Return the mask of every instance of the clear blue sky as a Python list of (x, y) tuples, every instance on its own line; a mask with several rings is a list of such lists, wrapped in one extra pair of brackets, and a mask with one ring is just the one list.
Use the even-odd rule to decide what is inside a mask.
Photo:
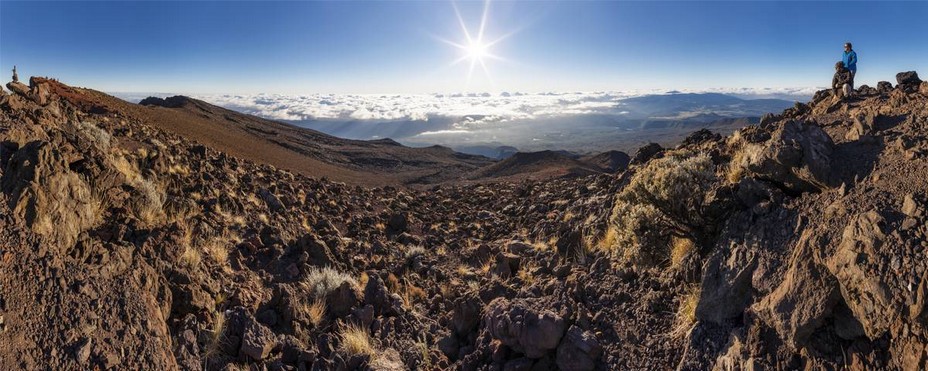
[[(5, 79), (14, 64), (19, 66), (21, 76), (48, 75), (72, 84), (114, 92), (234, 93), (420, 93), (466, 91), (549, 91), (824, 86), (830, 82), (833, 63), (840, 59), (843, 41), (851, 40), (860, 55), (858, 84), (893, 79), (896, 72), (915, 69), (928, 77), (928, 1), (898, 2), (500, 2), (490, 3), (484, 40), (511, 35), (487, 49), (504, 60), (486, 59), (489, 79), (479, 65), (468, 83), (469, 59), (455, 65), (450, 64), (467, 53), (441, 40), (466, 43), (452, 3), (435, 1), (345, 2), (16, 2), (0, 1), (0, 66)], [(473, 35), (477, 33), (484, 4), (480, 2), (458, 2), (459, 13)]]

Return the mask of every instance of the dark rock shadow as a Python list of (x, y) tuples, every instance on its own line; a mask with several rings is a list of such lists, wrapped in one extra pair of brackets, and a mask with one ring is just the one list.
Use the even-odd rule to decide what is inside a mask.
[(835, 145), (831, 161), (833, 167), (834, 183), (839, 187), (842, 183), (852, 186), (857, 182), (871, 174), (881, 154), (885, 150), (885, 145), (880, 137), (868, 137), (868, 139), (841, 143)]
[(874, 118), (873, 123), (873, 129), (876, 131), (880, 131), (889, 130), (894, 128), (903, 122), (907, 119), (907, 115), (900, 115), (890, 116), (879, 114)]

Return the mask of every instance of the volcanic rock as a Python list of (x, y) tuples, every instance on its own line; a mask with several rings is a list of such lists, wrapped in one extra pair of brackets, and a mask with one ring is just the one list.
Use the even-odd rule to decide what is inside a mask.
[(527, 299), (517, 299), (513, 301), (503, 298), (497, 298), (489, 304), (483, 318), (484, 326), (491, 336), (517, 352), (523, 353), (528, 358), (540, 358), (557, 347), (566, 329), (566, 323), (563, 318), (549, 311), (534, 309), (531, 301)]
[(276, 345), (276, 337), (272, 331), (257, 321), (253, 320), (248, 322), (245, 327), (241, 345), (240, 352), (245, 355), (256, 361), (260, 361), (264, 359), (269, 355), (271, 351)]
[(570, 371), (589, 371), (595, 369), (596, 363), (602, 352), (602, 347), (592, 334), (575, 326), (571, 326), (564, 337), (557, 349), (556, 363), (561, 370)]
[(919, 79), (916, 71), (908, 71), (906, 72), (901, 72), (896, 75), (896, 80), (898, 85), (905, 90), (909, 90), (913, 88), (917, 89), (918, 85), (923, 81)]
[(817, 192), (832, 187), (831, 158), (834, 145), (829, 135), (818, 126), (807, 122), (790, 121), (777, 129), (765, 144), (752, 150), (747, 167), (748, 172), (753, 176), (780, 185), (785, 191), (794, 193), (811, 192)]
[(663, 149), (659, 144), (655, 143), (651, 143), (639, 148), (636, 152), (633, 158), (630, 163), (633, 164), (642, 164), (653, 158), (657, 157), (663, 150)]

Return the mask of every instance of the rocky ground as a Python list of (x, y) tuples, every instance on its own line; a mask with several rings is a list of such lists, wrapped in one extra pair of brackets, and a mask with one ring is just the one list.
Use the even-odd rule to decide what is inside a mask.
[(839, 103), (826, 93), (727, 137), (697, 131), (674, 149), (643, 147), (624, 172), (523, 181), (451, 182), (413, 188), (350, 185), (285, 170), (222, 152), (146, 122), (144, 117), (93, 104), (92, 93), (36, 77), (27, 85), (12, 82), (0, 102), (0, 369), (417, 369), (516, 370), (821, 368), (916, 369), (925, 367), (928, 287), (925, 197), (928, 186), (928, 84), (901, 73), (896, 86), (860, 87), (858, 99)]

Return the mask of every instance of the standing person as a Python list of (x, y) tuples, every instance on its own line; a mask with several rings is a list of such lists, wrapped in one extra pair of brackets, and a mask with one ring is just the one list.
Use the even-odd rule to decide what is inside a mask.
[(854, 83), (853, 80), (856, 75), (858, 58), (856, 52), (854, 51), (850, 42), (844, 43), (844, 50), (842, 58), (842, 61), (845, 68), (851, 72), (851, 78), (850, 85), (853, 90)]

